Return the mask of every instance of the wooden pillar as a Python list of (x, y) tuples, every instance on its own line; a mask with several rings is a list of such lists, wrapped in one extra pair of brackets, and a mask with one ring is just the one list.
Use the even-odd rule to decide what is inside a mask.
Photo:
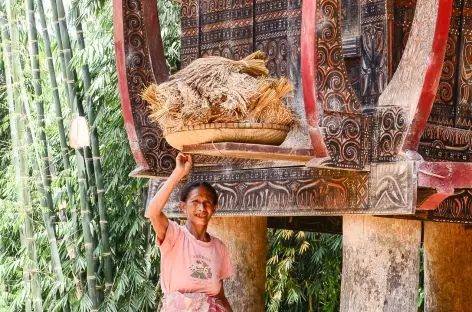
[(416, 221), (368, 216), (343, 216), (343, 260), (341, 298), (341, 312), (416, 312), (419, 280), (420, 249), (421, 237), (421, 223)]
[(425, 284), (425, 312), (468, 312), (472, 311), (472, 230), (465, 229), (464, 225), (459, 224), (447, 223), (425, 222), (424, 229), (424, 259), (425, 265), (424, 272)]
[(213, 217), (210, 223), (209, 232), (223, 241), (229, 249), (234, 270), (234, 275), (225, 284), (226, 295), (232, 306), (233, 311), (258, 312), (265, 311), (265, 290), (266, 268), (267, 238), (267, 217)]

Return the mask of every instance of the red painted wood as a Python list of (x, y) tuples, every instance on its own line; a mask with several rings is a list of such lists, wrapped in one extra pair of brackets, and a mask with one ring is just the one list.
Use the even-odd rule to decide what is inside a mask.
[(328, 156), (327, 150), (319, 125), (322, 106), (317, 103), (316, 93), (317, 57), (318, 53), (317, 48), (316, 23), (317, 19), (317, 0), (303, 1), (302, 12), (301, 48), (301, 68), (303, 92), (306, 117), (309, 127), (309, 133), (316, 157), (319, 158)]
[(417, 151), (421, 136), (426, 126), (428, 118), (432, 108), (437, 91), (441, 75), (449, 29), (449, 23), (452, 12), (452, 0), (439, 0), (438, 13), (437, 17), (432, 49), (430, 56), (430, 61), (424, 81), (423, 87), (414, 117), (408, 131), (407, 136), (403, 145), (403, 150), (410, 150)]
[(472, 163), (446, 162), (424, 162), (420, 164), (418, 176), (418, 186), (421, 186), (437, 188), (441, 192), (453, 194), (455, 188), (472, 188)]
[(128, 86), (125, 52), (124, 30), (123, 11), (123, 0), (113, 0), (113, 12), (114, 34), (116, 64), (119, 88), (121, 100), (122, 111), (124, 119), (124, 123), (127, 133), (131, 150), (138, 167), (148, 168), (148, 165), (146, 161), (139, 145), (139, 139), (136, 130), (132, 112)]

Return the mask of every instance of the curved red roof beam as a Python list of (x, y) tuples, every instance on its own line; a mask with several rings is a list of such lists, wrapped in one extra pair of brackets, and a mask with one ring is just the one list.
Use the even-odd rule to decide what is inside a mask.
[(427, 123), (438, 87), (442, 69), (449, 29), (449, 23), (452, 11), (452, 0), (418, 0), (410, 35), (398, 68), (389, 84), (379, 98), (379, 107), (386, 106), (401, 106), (405, 111), (409, 126), (406, 137), (402, 143), (402, 149), (416, 151), (418, 147), (420, 138)]
[(327, 150), (321, 131), (319, 127), (320, 117), (322, 113), (321, 105), (317, 105), (316, 93), (317, 89), (316, 83), (317, 59), (316, 20), (317, 12), (317, 1), (303, 1), (302, 8), (301, 50), (301, 64), (302, 82), (305, 110), (307, 120), (309, 127), (309, 131), (310, 139), (314, 149), (315, 156), (320, 158), (329, 156)]

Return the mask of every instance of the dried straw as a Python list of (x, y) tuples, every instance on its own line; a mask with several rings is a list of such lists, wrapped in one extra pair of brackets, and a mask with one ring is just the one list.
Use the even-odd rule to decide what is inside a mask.
[(142, 98), (150, 104), (151, 112), (150, 118), (158, 123), (164, 129), (164, 133), (178, 130), (185, 125), (191, 125), (213, 123), (242, 122), (255, 122), (291, 125), (296, 122), (295, 114), (284, 102), (293, 89), (293, 85), (286, 79), (275, 79), (267, 77), (269, 71), (265, 66), (264, 53), (258, 51), (239, 61), (235, 61), (220, 57), (209, 57), (195, 60), (189, 66), (172, 76), (169, 81), (158, 85), (152, 84), (142, 93)]

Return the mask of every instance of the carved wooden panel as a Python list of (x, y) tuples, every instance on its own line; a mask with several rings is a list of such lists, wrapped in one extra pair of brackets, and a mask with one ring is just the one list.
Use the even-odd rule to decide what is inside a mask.
[(460, 39), (459, 73), (458, 83), (457, 107), (456, 112), (456, 127), (467, 129), (472, 129), (472, 0), (464, 0), (462, 15), (462, 29)]
[(453, 3), (453, 8), (452, 15), (450, 20), (449, 33), (444, 60), (441, 77), (432, 110), (430, 114), (428, 122), (434, 124), (449, 126), (454, 126), (455, 120), (455, 106), (457, 95), (458, 56), (460, 52), (459, 35), (461, 20), (462, 0), (455, 0)]
[(224, 0), (220, 1), (200, 0), (199, 4), (200, 52), (200, 56), (204, 56), (215, 55), (238, 60), (250, 54), (253, 50), (253, 30), (254, 26), (253, 23), (254, 8), (253, 1), (241, 0)]
[(437, 209), (433, 212), (433, 219), (439, 221), (444, 221), (468, 223), (472, 223), (472, 189), (457, 189), (454, 194), (442, 202)]
[(371, 164), (370, 191), (370, 208), (376, 211), (384, 209), (393, 211), (395, 206), (399, 211), (414, 213), (416, 202), (416, 180), (417, 166), (414, 162), (407, 161), (403, 162)]
[[(345, 60), (348, 78), (357, 97), (360, 98), (361, 94), (361, 62), (360, 58), (349, 58)], [(344, 51), (346, 50), (343, 47)]]
[(348, 78), (343, 56), (341, 32), (340, 9), (340, 0), (323, 0), (319, 2), (317, 10), (317, 34), (318, 68), (317, 85), (319, 101), (324, 111), (353, 113), (360, 112), (361, 108), (359, 100), (355, 95)]
[(362, 62), (361, 87), (361, 100), (364, 107), (369, 107), (376, 106), (380, 95), (385, 88), (392, 74), (392, 40), (391, 40), (393, 24), (393, 0), (361, 0), (360, 4), (361, 18), (361, 29), (362, 39), (361, 44), (362, 52), (361, 56)]
[(472, 131), (461, 129), (436, 125), (428, 125), (425, 130), (422, 137), (418, 151), (422, 155), (425, 160), (434, 161), (468, 162), (472, 162)]
[[(150, 57), (148, 47), (153, 40), (160, 40), (160, 36), (148, 37), (145, 27), (150, 25), (144, 21), (145, 16), (157, 16), (157, 8), (156, 3), (148, 0), (141, 1), (135, 0), (114, 0), (114, 25), (115, 45), (119, 83), (124, 117), (132, 152), (139, 167), (137, 171), (146, 170), (153, 175), (162, 176), (169, 175), (175, 164), (175, 158), (176, 152), (165, 140), (160, 129), (148, 119), (149, 112), (146, 104), (141, 98), (142, 89), (154, 81), (155, 75), (152, 68), (151, 59), (158, 59), (164, 57), (163, 51), (155, 51), (157, 55)], [(165, 72), (165, 67), (158, 69)], [(148, 12), (143, 12), (145, 7)]]
[(199, 42), (200, 44), (199, 28), (200, 24), (199, 19), (200, 14), (199, 9), (199, 5), (198, 0), (182, 0), (181, 5), (181, 29), (182, 33), (181, 38), (181, 64), (182, 68), (186, 66), (199, 57), (200, 53), (200, 49)]
[(300, 33), (301, 27), (301, 0), (257, 0), (255, 4), (255, 48), (265, 52), (267, 56), (267, 60), (266, 64), (269, 69), (271, 75), (279, 77), (286, 77), (296, 84), (298, 84), (299, 78)]

